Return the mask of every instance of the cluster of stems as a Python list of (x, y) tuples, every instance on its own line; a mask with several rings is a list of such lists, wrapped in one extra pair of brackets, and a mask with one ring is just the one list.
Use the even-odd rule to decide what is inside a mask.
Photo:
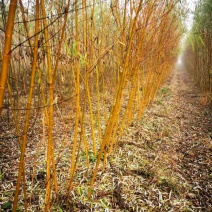
[[(69, 178), (67, 185), (68, 196), (74, 185), (74, 178), (79, 160), (79, 152), (84, 152), (86, 157), (84, 169), (90, 168), (89, 155), (91, 151), (96, 158), (88, 196), (91, 197), (96, 176), (100, 167), (104, 169), (116, 143), (122, 138), (125, 130), (133, 119), (139, 119), (146, 108), (154, 98), (158, 89), (167, 78), (175, 65), (182, 32), (179, 7), (180, 1), (176, 0), (120, 0), (104, 1), (98, 0), (52, 1), (36, 0), (34, 4), (10, 1), (9, 15), (4, 14), (8, 19), (5, 33), (4, 50), (2, 54), (2, 63), (0, 87), (0, 102), (1, 114), (5, 116), (3, 100), (8, 98), (12, 109), (16, 131), (20, 145), (20, 161), (13, 208), (15, 212), (17, 208), (21, 184), (24, 190), (25, 208), (27, 212), (26, 169), (26, 149), (32, 116), (32, 112), (36, 109), (42, 118), (41, 128), (47, 128), (46, 151), (46, 178), (45, 211), (49, 211), (51, 207), (51, 197), (53, 193), (57, 196), (59, 192), (57, 173), (56, 152), (57, 141), (53, 139), (53, 129), (57, 128), (54, 123), (55, 117), (59, 110), (61, 117), (61, 125), (64, 125), (65, 114), (70, 117), (70, 122), (64, 129), (64, 134), (71, 147)], [(67, 134), (68, 128), (72, 129), (73, 134)], [(25, 109), (23, 113), (20, 113), (20, 108)], [(70, 108), (67, 115), (67, 107)]]

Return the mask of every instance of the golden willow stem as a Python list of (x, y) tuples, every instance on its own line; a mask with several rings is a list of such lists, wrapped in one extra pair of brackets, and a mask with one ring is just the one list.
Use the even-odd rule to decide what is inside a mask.
[[(53, 75), (51, 59), (49, 36), (46, 19), (45, 18), (43, 19), (44, 31), (44, 36), (46, 44), (47, 62), (48, 67), (47, 71), (47, 75), (48, 79), (47, 79), (49, 87), (49, 108), (48, 113), (49, 111), (48, 130), (48, 135), (47, 156), (47, 165), (46, 169), (47, 173), (46, 180), (47, 180), (45, 202), (45, 211), (50, 211), (51, 188), (52, 179), (51, 175), (51, 171), (53, 171), (53, 176), (54, 184), (56, 195), (58, 194), (58, 186), (57, 179), (55, 162), (54, 157), (54, 153), (53, 134), (52, 136), (53, 130), (53, 114), (54, 108), (53, 110), (54, 96), (53, 79)], [(41, 6), (43, 17), (47, 17), (46, 16), (46, 13), (44, 4), (44, 0), (41, 0)]]
[(38, 52), (38, 39), (39, 23), (38, 18), (39, 20), (39, 0), (36, 0), (36, 14), (35, 31), (36, 37), (35, 35), (34, 47), (35, 45), (34, 50), (33, 58), (32, 71), (31, 77), (30, 88), (27, 103), (26, 117), (25, 119), (23, 140), (21, 144), (21, 153), (19, 165), (19, 169), (16, 187), (14, 200), (13, 207), (13, 212), (16, 212), (18, 201), (19, 192), (20, 188), (21, 178), (24, 172), (24, 170), (23, 172), (25, 166), (24, 164), (24, 160), (26, 149), (27, 134), (29, 126), (30, 113), (31, 111), (30, 109), (33, 95), (34, 83), (36, 68), (37, 64)]
[[(84, 120), (83, 118), (83, 123), (81, 123), (82, 130), (84, 143), (84, 147), (86, 155), (86, 160), (88, 168), (89, 166), (89, 161), (88, 146), (84, 130)], [(83, 45), (85, 49), (86, 52), (87, 50), (87, 21), (84, 21), (83, 24)], [(87, 20), (86, 4), (86, 0), (82, 0), (82, 4), (83, 8), (82, 13), (83, 20)], [(86, 108), (86, 98), (85, 98), (84, 103), (83, 113), (84, 113)], [(87, 64), (85, 64), (85, 72), (87, 72), (88, 66), (87, 68)], [(85, 96), (86, 97), (86, 81), (85, 83)]]
[(66, 12), (64, 17), (64, 21), (62, 29), (61, 38), (60, 40), (58, 49), (57, 53), (57, 57), (54, 70), (53, 73), (53, 81), (55, 81), (56, 75), (56, 73), (58, 69), (59, 61), (61, 53), (61, 49), (62, 47), (63, 41), (65, 34), (65, 29), (67, 21), (69, 6), (70, 8), (70, 0), (68, 0), (67, 7), (66, 5), (65, 12)]
[(97, 110), (98, 124), (98, 128), (99, 138), (99, 142), (101, 145), (102, 139), (101, 127), (101, 123), (100, 108), (100, 97), (99, 86), (100, 88), (99, 83), (99, 70), (100, 69), (96, 68), (96, 80), (97, 96), (97, 108), (98, 112)]
[[(70, 180), (68, 188), (68, 195), (72, 188), (73, 178), (75, 170), (75, 161), (77, 145), (78, 135), (79, 128), (78, 130), (79, 125), (80, 109), (80, 63), (79, 58), (77, 55), (76, 62), (76, 72), (75, 76), (76, 82), (75, 88), (76, 100), (76, 109), (75, 126), (74, 137), (72, 153), (72, 157), (70, 175)], [(76, 37), (76, 52), (79, 52), (79, 35), (78, 10), (78, 0), (76, 0), (75, 5), (75, 19)]]
[[(94, 156), (96, 156), (96, 142), (94, 130), (94, 126), (93, 119), (94, 121), (93, 114), (93, 109), (91, 99), (89, 85), (89, 80), (90, 64), (92, 64), (93, 58), (93, 42), (92, 44), (93, 39), (94, 23), (95, 1), (96, 0), (93, 0), (93, 5), (91, 13), (91, 28), (89, 29), (90, 31), (90, 35), (89, 50), (90, 52), (88, 60), (89, 64), (89, 67), (86, 68), (86, 75), (85, 79), (86, 83), (86, 89), (88, 101), (90, 113), (90, 119), (91, 131), (93, 144), (93, 148)], [(92, 72), (91, 73), (93, 76)]]
[(5, 42), (4, 47), (2, 64), (0, 76), (0, 116), (1, 116), (3, 104), (5, 92), (5, 88), (7, 81), (8, 73), (8, 69), (11, 52), (10, 53), (11, 49), (12, 36), (14, 25), (14, 21), (17, 4), (17, 0), (11, 0), (10, 3), (8, 17), (7, 25), (6, 29), (5, 38)]

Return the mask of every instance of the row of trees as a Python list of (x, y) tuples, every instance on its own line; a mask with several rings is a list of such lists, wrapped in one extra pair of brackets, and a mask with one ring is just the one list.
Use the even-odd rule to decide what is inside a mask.
[[(73, 182), (79, 160), (79, 153), (83, 151), (86, 157), (84, 164), (85, 169), (90, 168), (89, 157), (91, 150), (96, 160), (88, 194), (90, 196), (99, 167), (105, 169), (107, 158), (111, 153), (115, 144), (120, 138), (133, 118), (140, 118), (144, 110), (154, 98), (157, 91), (175, 65), (179, 49), (179, 43), (182, 33), (182, 3), (178, 0), (119, 0), (103, 1), (99, 0), (51, 1), (37, 0), (33, 3), (19, 0), (17, 6), (17, 1), (11, 1), (9, 13), (7, 2), (3, 5), (1, 34), (5, 33), (5, 39), (1, 41), (2, 68), (1, 73), (1, 87), (7, 86), (6, 91), (0, 90), (1, 96), (5, 96), (4, 100), (5, 104), (0, 106), (2, 110), (2, 117), (6, 117), (10, 112), (13, 116), (13, 124), (20, 147), (20, 161), (13, 208), (16, 212), (21, 184), (23, 188), (25, 207), (27, 212), (27, 183), (30, 179), (27, 167), (26, 156), (31, 150), (27, 149), (28, 138), (28, 132), (33, 130), (38, 133), (37, 128), (31, 129), (34, 111), (37, 112), (36, 124), (47, 129), (48, 135), (44, 140), (46, 144), (46, 180), (45, 211), (49, 211), (51, 207), (50, 201), (53, 191), (57, 196), (59, 192), (56, 161), (63, 160), (55, 147), (62, 141), (53, 138), (53, 129), (57, 130), (54, 123), (59, 110), (61, 116), (60, 125), (65, 125), (62, 133), (66, 136), (62, 139), (69, 143), (71, 149), (70, 170), (66, 177), (70, 180), (66, 186), (68, 195), (73, 188)], [(67, 126), (64, 120), (68, 113), (70, 118)], [(8, 48), (2, 50), (10, 37), (12, 42), (8, 41)], [(70, 127), (71, 135), (66, 132)], [(10, 15), (14, 14), (14, 23)]]
[(211, 96), (212, 90), (212, 41), (211, 43), (212, 37), (212, 4), (211, 0), (197, 1), (196, 8), (194, 14), (194, 23), (187, 41), (187, 43), (183, 57), (183, 61), (186, 66), (187, 70), (191, 73), (196, 81), (199, 85), (202, 90), (208, 93), (208, 96), (211, 100), (212, 94)]

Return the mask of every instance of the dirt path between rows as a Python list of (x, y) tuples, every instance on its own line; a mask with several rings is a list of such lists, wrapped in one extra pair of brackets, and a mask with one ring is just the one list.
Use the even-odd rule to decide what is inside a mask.
[(194, 83), (184, 71), (175, 71), (172, 79), (170, 85), (173, 95), (171, 101), (174, 105), (174, 107), (170, 114), (170, 119), (175, 120), (178, 130), (173, 134), (178, 139), (176, 143), (176, 151), (182, 156), (178, 158), (178, 163), (182, 171), (183, 176), (189, 184), (190, 188), (187, 198), (193, 204), (193, 208), (205, 211), (209, 211), (212, 210), (212, 139), (212, 114), (210, 109), (206, 104), (204, 97), (195, 86)]

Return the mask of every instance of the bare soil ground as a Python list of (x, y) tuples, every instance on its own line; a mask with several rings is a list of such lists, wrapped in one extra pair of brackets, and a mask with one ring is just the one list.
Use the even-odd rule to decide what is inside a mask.
[[(91, 155), (90, 160), (91, 164), (90, 168), (86, 170), (82, 162), (85, 160), (83, 152), (79, 157), (79, 162), (74, 183), (74, 188), (69, 198), (65, 194), (68, 172), (70, 164), (70, 147), (68, 143), (64, 141), (57, 145), (58, 152), (55, 154), (60, 156), (57, 162), (58, 179), (60, 188), (60, 193), (58, 199), (52, 202), (52, 211), (174, 211), (212, 211), (212, 115), (210, 106), (206, 104), (203, 94), (200, 93), (194, 83), (186, 73), (182, 71), (174, 71), (165, 85), (160, 89), (156, 98), (140, 119), (131, 123), (125, 134), (115, 147), (111, 156), (109, 157), (107, 166), (105, 170), (99, 172), (91, 199), (87, 198), (88, 187), (92, 173), (92, 169), (95, 163), (95, 158)], [(29, 211), (42, 211), (44, 201), (45, 189), (45, 145), (41, 142), (45, 133), (40, 128), (41, 134), (33, 134), (29, 135), (28, 152), (26, 159), (28, 168), (26, 172), (27, 176), (27, 184), (30, 195), (28, 200), (29, 206)], [(10, 211), (15, 188), (19, 155), (17, 140), (13, 139), (0, 140), (0, 179), (1, 183), (0, 188), (0, 197), (1, 211)], [(20, 195), (19, 211), (23, 211), (23, 197)], [(57, 130), (64, 130), (63, 126), (57, 124)], [(61, 142), (63, 134), (58, 133), (54, 135), (61, 138)], [(35, 145), (40, 152), (33, 151)]]

